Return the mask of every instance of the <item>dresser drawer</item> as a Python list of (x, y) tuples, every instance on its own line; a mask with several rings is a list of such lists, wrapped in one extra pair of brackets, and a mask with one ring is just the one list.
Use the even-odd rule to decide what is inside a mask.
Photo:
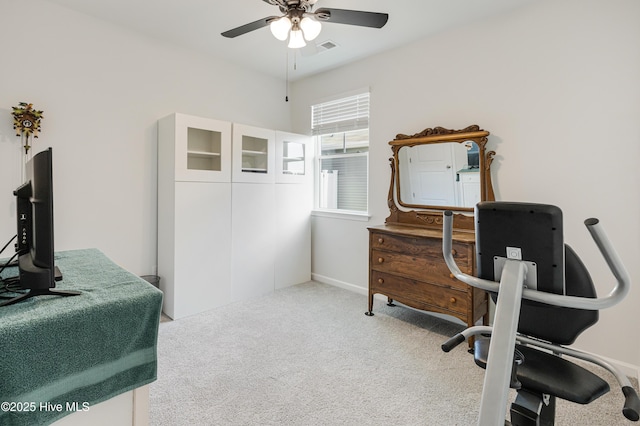
[(464, 289), (461, 290), (443, 287), (408, 278), (390, 274), (380, 271), (371, 271), (370, 284), (371, 289), (375, 292), (379, 292), (388, 296), (393, 299), (396, 298), (400, 300), (405, 301), (417, 309), (430, 310), (428, 305), (435, 306), (444, 310), (455, 312), (461, 314), (466, 314), (469, 308), (468, 297), (468, 292)]
[[(433, 263), (444, 263), (442, 252), (442, 240), (440, 239), (402, 236), (373, 232), (370, 235), (370, 249), (376, 249), (397, 252), (430, 259)], [(469, 257), (468, 244), (453, 242), (452, 248), (455, 260), (458, 265), (464, 272), (469, 273), (473, 272), (467, 267), (473, 263)]]
[(371, 250), (371, 269), (373, 270), (401, 276), (408, 278), (426, 282), (435, 283), (465, 291), (468, 289), (468, 285), (455, 279), (446, 265), (442, 256), (436, 259), (433, 257), (421, 257), (394, 252), (390, 252), (379, 250)]
[(371, 233), (371, 248), (405, 253), (418, 256), (435, 257), (441, 257), (442, 247), (441, 240), (413, 237), (405, 237), (391, 234)]

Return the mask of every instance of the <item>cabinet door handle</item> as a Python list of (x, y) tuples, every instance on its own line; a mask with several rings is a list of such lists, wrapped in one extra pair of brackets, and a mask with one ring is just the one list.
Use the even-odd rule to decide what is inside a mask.
[(384, 262), (384, 258), (380, 257), (378, 259), (378, 263), (380, 263), (380, 264)]

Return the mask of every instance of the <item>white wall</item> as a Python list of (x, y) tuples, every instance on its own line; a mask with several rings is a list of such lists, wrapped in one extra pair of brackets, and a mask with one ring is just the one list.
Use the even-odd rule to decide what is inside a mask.
[[(633, 0), (543, 0), (502, 15), (456, 28), (402, 48), (294, 83), (292, 90), (294, 131), (308, 131), (310, 108), (318, 99), (368, 85), (371, 89), (370, 202), (371, 219), (368, 223), (322, 218), (313, 219), (313, 271), (316, 275), (367, 289), (367, 226), (383, 223), (387, 215), (386, 197), (388, 189), (390, 148), (387, 143), (398, 133), (415, 133), (434, 125), (460, 129), (474, 123), (491, 132), (489, 148), (498, 150), (493, 170), (497, 199), (557, 204), (564, 210), (565, 240), (577, 250), (591, 271), (600, 294), (606, 294), (614, 281), (582, 223), (588, 217), (599, 217), (637, 284), (640, 280), (640, 196), (640, 134), (638, 130), (640, 111), (640, 2)], [(601, 313), (600, 322), (581, 337), (578, 347), (636, 366), (640, 365), (638, 335), (640, 289), (635, 288), (624, 303)]]
[(34, 143), (36, 152), (53, 146), (54, 172), (55, 241), (57, 250), (96, 247), (122, 266), (138, 274), (151, 274), (156, 263), (156, 120), (173, 112), (179, 112), (254, 125), (286, 130), (290, 128), (289, 106), (284, 101), (283, 82), (155, 40), (150, 39), (52, 4), (37, 0), (3, 0), (0, 4), (0, 37), (4, 46), (0, 62), (0, 240), (4, 244), (15, 232), (15, 203), (11, 192), (20, 182), (20, 144), (12, 129), (11, 107), (22, 101), (33, 103), (36, 108), (44, 111), (41, 136)]

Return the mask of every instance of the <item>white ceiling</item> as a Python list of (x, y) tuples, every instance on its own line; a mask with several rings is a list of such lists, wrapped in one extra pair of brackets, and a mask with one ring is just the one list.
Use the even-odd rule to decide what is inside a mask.
[(294, 50), (286, 48), (286, 43), (275, 39), (266, 27), (232, 39), (222, 37), (219, 33), (268, 16), (280, 15), (278, 8), (260, 0), (46, 0), (134, 31), (249, 67), (279, 78), (285, 78), (288, 64), (289, 73), (288, 78), (294, 80), (348, 63), (428, 36), (437, 32), (521, 6), (535, 0), (318, 0), (314, 8), (326, 7), (389, 13), (389, 19), (384, 28), (376, 29), (338, 24), (324, 23), (321, 34), (312, 43), (319, 44), (330, 40), (339, 47), (318, 53), (311, 43), (293, 55)]

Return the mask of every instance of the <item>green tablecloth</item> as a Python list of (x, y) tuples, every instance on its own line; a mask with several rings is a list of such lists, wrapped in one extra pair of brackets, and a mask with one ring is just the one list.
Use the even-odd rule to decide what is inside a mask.
[[(49, 296), (38, 296), (13, 305), (0, 307), (0, 425), (46, 425), (76, 410), (81, 410), (125, 392), (155, 381), (157, 368), (157, 339), (162, 300), (162, 293), (150, 284), (118, 266), (96, 249), (56, 252), (55, 261), (63, 275), (63, 280), (57, 283), (56, 288), (82, 291), (81, 295), (69, 297)], [(17, 268), (7, 268), (2, 275), (7, 276), (17, 275)]]

